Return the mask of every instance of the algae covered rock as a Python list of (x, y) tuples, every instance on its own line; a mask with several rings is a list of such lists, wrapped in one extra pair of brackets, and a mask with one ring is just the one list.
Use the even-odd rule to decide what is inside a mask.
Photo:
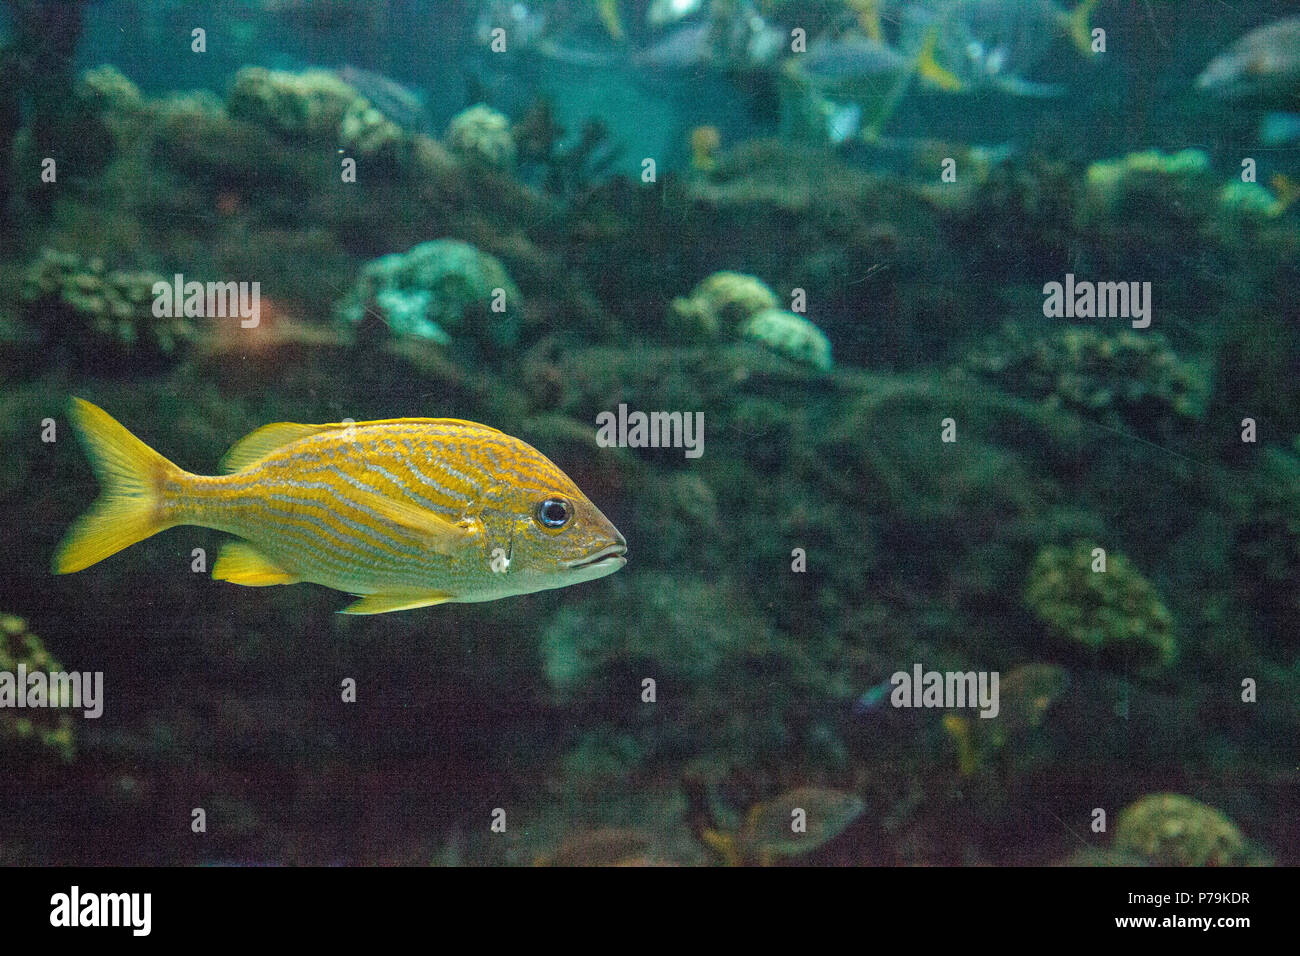
[(708, 276), (697, 285), (689, 297), (674, 299), (670, 308), (675, 330), (692, 339), (714, 340), (735, 334), (749, 318), (762, 311), (779, 308), (779, 301), (771, 289), (756, 277), (735, 272), (721, 271)]
[(1151, 585), (1122, 554), (1105, 555), (1105, 570), (1093, 570), (1100, 565), (1092, 543), (1080, 542), (1071, 547), (1051, 546), (1042, 549), (1033, 564), (1024, 593), (1024, 603), (1060, 640), (1098, 654), (1149, 667), (1166, 667), (1176, 656), (1172, 616)]
[(1291, 207), (1295, 197), (1279, 187), (1279, 196), (1258, 182), (1244, 182), (1235, 178), (1221, 190), (1219, 196), (1220, 209), (1225, 219), (1240, 223), (1258, 223), (1279, 217)]
[(754, 314), (745, 322), (740, 331), (741, 336), (758, 342), (794, 360), (828, 372), (832, 366), (831, 347), (829, 340), (815, 324), (800, 316), (780, 309), (770, 308)]
[(337, 138), (343, 120), (360, 96), (356, 90), (333, 73), (323, 70), (311, 70), (301, 73), (283, 72), (250, 65), (239, 70), (227, 97), (226, 108), (230, 115), (268, 128), (284, 136), (327, 140)]
[(1160, 333), (1125, 330), (1110, 336), (1088, 327), (1072, 326), (1047, 335), (1034, 334), (1011, 324), (1004, 331), (968, 358), (965, 368), (981, 376), (994, 379), (1009, 392), (1043, 400), (1053, 405), (1064, 406), (1116, 425), (1123, 424), (1158, 433), (1201, 420), (1209, 395), (1209, 379), (1196, 364), (1180, 359)]
[(1234, 823), (1218, 810), (1186, 796), (1167, 793), (1144, 796), (1121, 812), (1116, 825), (1114, 847), (1117, 852), (1134, 854), (1155, 864), (1170, 866), (1226, 866), (1247, 864), (1252, 857), (1244, 837)]
[(470, 107), (453, 117), (450, 122), (446, 136), (446, 145), (449, 151), (467, 163), (500, 169), (511, 169), (515, 164), (518, 153), (508, 117), (481, 103)]
[(84, 71), (80, 76), (77, 86), (77, 96), (95, 111), (112, 112), (130, 112), (144, 107), (144, 101), (138, 86), (110, 63)]
[(1213, 210), (1217, 195), (1209, 158), (1203, 150), (1188, 149), (1170, 154), (1152, 150), (1130, 154), (1116, 159), (1095, 162), (1087, 168), (1085, 192), (1088, 207), (1093, 213), (1108, 216), (1141, 207), (1167, 207), (1177, 209), (1183, 214), (1206, 215)]
[(400, 127), (367, 101), (358, 97), (348, 108), (339, 125), (339, 140), (345, 149), (362, 156), (373, 156), (385, 153), (392, 154), (406, 146), (410, 142)]
[(518, 340), (522, 296), (499, 260), (462, 241), (444, 239), (423, 243), (402, 254), (389, 254), (367, 264), (340, 308), (341, 317), (352, 325), (360, 324), (367, 314), (380, 316), (393, 333), (448, 344), (453, 337), (468, 336), (490, 345), (510, 346)]
[(108, 270), (99, 258), (84, 260), (77, 254), (45, 249), (24, 275), (21, 295), (26, 319), (38, 329), (47, 344), (69, 348), (82, 362), (101, 368), (124, 362), (160, 364), (176, 361), (197, 335), (194, 325), (183, 317), (155, 317), (153, 310), (153, 285), (166, 280), (156, 272)]
[[(67, 711), (53, 708), (27, 709), (14, 709), (11, 703), (0, 709), (0, 751), (17, 746), (34, 745), (45, 752), (53, 752), (65, 761), (71, 761), (75, 751), (72, 721)], [(28, 630), (26, 622), (14, 615), (0, 614), (0, 673), (16, 675), (21, 664), (28, 675), (63, 671), (62, 665), (50, 655), (39, 638)], [(72, 701), (58, 701), (60, 707), (67, 707)], [(16, 687), (17, 692), (26, 693), (27, 687)]]

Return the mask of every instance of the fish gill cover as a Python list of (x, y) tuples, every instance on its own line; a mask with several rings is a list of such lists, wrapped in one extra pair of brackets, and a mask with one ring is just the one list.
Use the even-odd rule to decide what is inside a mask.
[(1041, 0), (464, 0), (460, 2), (6, 0), (0, 43), (0, 432), (6, 452), (0, 582), (0, 861), (22, 863), (798, 864), (1300, 863), (1294, 784), (1300, 599), (1300, 310), (1297, 306), (1300, 38), (1292, 4)]

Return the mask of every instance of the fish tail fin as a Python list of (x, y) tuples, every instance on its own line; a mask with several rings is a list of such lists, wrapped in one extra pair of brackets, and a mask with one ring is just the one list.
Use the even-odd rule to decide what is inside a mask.
[(618, 0), (596, 0), (596, 6), (598, 14), (610, 37), (616, 41), (622, 41), (626, 36), (618, 6)]
[(1062, 26), (1072, 43), (1083, 56), (1092, 56), (1092, 33), (1091, 16), (1099, 0), (1083, 0), (1071, 10), (1062, 12)]
[(858, 13), (859, 24), (869, 38), (879, 43), (885, 42), (884, 34), (879, 4), (879, 0), (856, 0), (854, 7)]
[(860, 134), (863, 141), (869, 144), (878, 142), (886, 124), (898, 109), (913, 81), (915, 76), (919, 75), (932, 85), (950, 92), (958, 92), (964, 87), (959, 78), (938, 64), (934, 56), (940, 27), (936, 25), (928, 31), (921, 48), (889, 92), (876, 117)]
[(53, 571), (60, 574), (79, 571), (176, 523), (164, 516), (164, 487), (167, 479), (184, 473), (164, 457), (146, 445), (97, 405), (74, 397), (71, 406), (71, 415), (102, 488), (100, 497), (71, 527), (53, 554)]
[(1273, 176), (1270, 181), (1275, 197), (1275, 202), (1272, 214), (1279, 217), (1300, 198), (1300, 186), (1289, 177), (1280, 173)]
[(934, 55), (940, 30), (935, 25), (927, 34), (916, 62), (917, 73), (931, 86), (948, 92), (960, 92), (963, 87), (962, 81), (954, 74), (939, 64)]

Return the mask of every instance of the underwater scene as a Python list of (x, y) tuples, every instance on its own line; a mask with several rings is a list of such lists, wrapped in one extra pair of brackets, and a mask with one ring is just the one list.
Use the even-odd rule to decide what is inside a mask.
[(1300, 7), (1273, 0), (0, 0), (0, 865), (819, 866), (1270, 866), (1300, 863)]

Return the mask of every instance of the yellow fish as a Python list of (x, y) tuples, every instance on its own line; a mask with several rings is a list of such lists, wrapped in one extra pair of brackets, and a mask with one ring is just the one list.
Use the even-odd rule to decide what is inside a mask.
[(451, 419), (401, 419), (313, 425), (280, 423), (263, 426), (237, 443), (224, 458), (222, 476), (188, 474), (140, 441), (101, 408), (73, 398), (72, 416), (103, 488), (99, 500), (72, 526), (52, 560), (55, 573), (77, 572), (159, 531), (182, 524), (223, 530), (245, 540), (225, 543), (213, 568), (213, 578), (251, 587), (311, 582), (362, 597), (344, 613), (375, 614), (449, 602), (477, 602), (571, 585), (612, 574), (626, 564), (626, 540), (564, 472), (528, 444), (485, 425)]

